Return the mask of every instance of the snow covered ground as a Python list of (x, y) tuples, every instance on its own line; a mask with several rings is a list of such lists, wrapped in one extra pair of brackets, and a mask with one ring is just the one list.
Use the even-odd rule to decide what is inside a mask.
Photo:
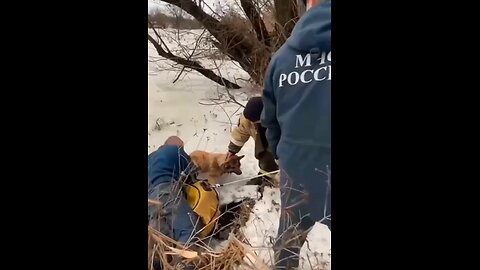
[[(169, 136), (176, 135), (184, 140), (186, 153), (196, 150), (226, 153), (229, 142), (231, 130), (237, 122), (242, 109), (239, 105), (232, 102), (224, 102), (229, 99), (226, 90), (222, 87), (193, 71), (184, 73), (177, 82), (173, 83), (181, 68), (172, 68), (173, 63), (159, 57), (149, 42), (148, 86), (148, 154), (157, 149)], [(280, 194), (278, 189), (265, 188), (263, 196), (261, 200), (256, 186), (246, 186), (241, 182), (219, 188), (221, 203), (227, 203), (249, 197), (257, 200), (249, 219), (243, 231), (249, 243), (266, 264), (270, 264), (273, 255), (271, 247), (271, 240), (275, 238), (278, 229)], [(330, 231), (320, 226), (316, 226), (308, 237), (309, 246), (305, 245), (302, 249), (301, 257), (307, 258), (307, 253), (310, 257), (310, 262), (302, 260), (302, 269), (310, 269), (310, 263), (315, 264), (316, 260), (322, 262), (331, 258), (327, 255), (330, 251)], [(242, 175), (229, 175), (222, 179), (225, 183), (254, 176), (258, 173), (258, 166), (253, 154), (254, 142), (251, 138), (244, 146), (239, 154), (244, 154), (242, 161)], [(239, 78), (248, 78), (247, 74), (230, 61), (213, 63), (208, 59), (201, 59), (203, 65), (212, 67), (221, 64), (220, 69), (224, 77), (239, 84), (243, 82)], [(240, 103), (245, 104), (249, 96), (260, 95), (247, 87), (237, 90), (230, 90), (230, 94)], [(190, 42), (203, 31), (197, 30), (182, 33), (182, 38), (186, 43)], [(179, 45), (166, 37), (165, 41), (172, 50), (180, 49)], [(149, 33), (153, 36), (153, 32), (149, 29)], [(326, 269), (330, 269), (329, 263)]]

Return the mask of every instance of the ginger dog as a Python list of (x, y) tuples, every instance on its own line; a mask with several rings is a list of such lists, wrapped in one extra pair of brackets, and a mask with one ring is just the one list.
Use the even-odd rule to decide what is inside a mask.
[(213, 153), (197, 150), (189, 154), (193, 163), (198, 167), (200, 172), (208, 174), (208, 182), (211, 184), (217, 184), (220, 177), (225, 174), (230, 173), (234, 173), (238, 175), (243, 174), (240, 168), (241, 164), (240, 161), (244, 156), (231, 155), (231, 156), (227, 158), (227, 154), (221, 153)]

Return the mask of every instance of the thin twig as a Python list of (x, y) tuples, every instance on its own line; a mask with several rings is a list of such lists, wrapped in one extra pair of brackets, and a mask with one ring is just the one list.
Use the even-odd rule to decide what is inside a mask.
[[(206, 32), (205, 28), (202, 33), (200, 35), (196, 40), (195, 45), (193, 49), (189, 55), (188, 55), (186, 59), (189, 61), (191, 60), (200, 43), (200, 41), (202, 37)], [(184, 71), (185, 69), (185, 65), (184, 67), (183, 65), (181, 70), (176, 77), (173, 82), (174, 83), (176, 83), (179, 78)]]
[(148, 23), (150, 24), (151, 28), (154, 32), (155, 34), (159, 39), (161, 43), (161, 44), (165, 46), (167, 52), (171, 54), (171, 52), (167, 45), (166, 44), (163, 40), (160, 35), (153, 26), (153, 25), (149, 19)]
[(148, 203), (151, 204), (159, 206), (162, 206), (162, 203), (160, 201), (151, 199), (148, 199)]
[(219, 105), (219, 107), (223, 110), (229, 121), (230, 125), (230, 131), (231, 133), (232, 129), (233, 124), (231, 118), (228, 114), (224, 107), (222, 105), (221, 107), (219, 102), (218, 104), (217, 102), (212, 100), (212, 102), (216, 103), (216, 105)]
[(230, 101), (226, 100), (219, 102), (214, 101), (216, 102), (214, 102), (213, 100), (211, 101), (215, 103), (212, 104), (199, 101), (198, 103), (201, 105), (211, 106), (215, 105), (224, 104), (229, 102)]
[[(233, 95), (232, 95), (228, 89), (229, 88), (225, 88), (227, 93), (227, 94), (232, 101), (238, 105), (239, 105), (244, 108), (245, 108), (245, 106), (237, 101)], [(217, 70), (219, 75), (222, 79), (223, 81), (223, 77), (220, 70), (219, 66), (217, 64), (215, 59), (214, 58), (213, 62)]]

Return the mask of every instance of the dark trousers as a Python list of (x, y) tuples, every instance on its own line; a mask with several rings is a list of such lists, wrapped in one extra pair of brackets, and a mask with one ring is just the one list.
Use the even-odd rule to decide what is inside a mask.
[[(256, 155), (256, 157), (258, 161), (258, 165), (260, 169), (259, 175), (267, 172), (271, 172), (277, 170), (278, 170), (278, 166), (276, 163), (272, 153), (268, 152), (267, 150)], [(246, 183), (246, 185), (261, 185), (268, 182), (268, 183), (273, 184), (271, 180), (270, 175), (265, 175), (265, 176), (253, 178)]]
[(317, 220), (331, 228), (330, 203), (330, 188), (329, 175), (319, 175), (317, 181), (310, 183), (304, 183), (301, 179), (293, 180), (282, 170), (280, 173), (280, 184), (282, 208), (277, 240), (275, 244), (276, 262), (276, 269), (291, 269), (298, 266), (299, 262), (299, 253), (309, 231)]
[(162, 205), (161, 207), (154, 205), (148, 205), (149, 225), (151, 226), (165, 235), (181, 243), (185, 244), (197, 241), (196, 232), (203, 227), (203, 223), (193, 211), (187, 202), (180, 182), (175, 182), (171, 183), (163, 183), (149, 189), (148, 194), (148, 199), (158, 200)]
[(272, 153), (268, 151), (263, 151), (265, 152), (260, 153), (257, 158), (258, 160), (258, 165), (260, 169), (266, 172), (270, 172), (273, 171), (278, 170), (278, 166), (275, 161), (274, 157)]

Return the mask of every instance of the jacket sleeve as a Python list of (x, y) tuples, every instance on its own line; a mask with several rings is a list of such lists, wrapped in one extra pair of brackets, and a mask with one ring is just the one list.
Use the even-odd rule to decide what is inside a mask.
[(248, 124), (248, 120), (242, 115), (241, 115), (238, 122), (237, 126), (235, 127), (231, 133), (231, 137), (229, 147), (228, 145), (228, 150), (233, 153), (238, 153), (246, 142), (249, 140), (250, 136)]
[(277, 146), (280, 139), (281, 133), (280, 127), (278, 121), (276, 117), (277, 109), (277, 104), (274, 92), (272, 80), (272, 71), (273, 61), (272, 61), (266, 74), (262, 96), (264, 107), (261, 116), (261, 122), (262, 126), (266, 128), (266, 137), (268, 141), (271, 151), (275, 159), (278, 159), (277, 152)]

